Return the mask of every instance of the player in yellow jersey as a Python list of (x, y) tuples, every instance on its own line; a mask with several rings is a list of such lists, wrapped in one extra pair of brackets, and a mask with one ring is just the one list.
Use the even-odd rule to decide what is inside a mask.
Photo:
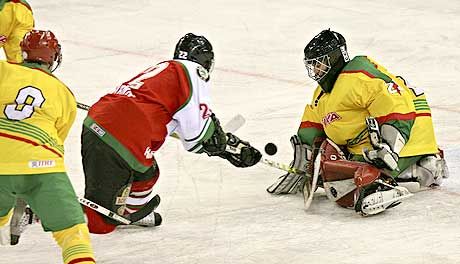
[(32, 11), (30, 5), (24, 0), (0, 0), (0, 48), (3, 47), (7, 60), (11, 62), (20, 63), (23, 61), (21, 52), (20, 43), (26, 33), (33, 29), (34, 25), (34, 20)]
[[(414, 181), (423, 186), (440, 185), (443, 177), (447, 177), (447, 167), (436, 142), (430, 110), (423, 91), (409, 85), (402, 77), (393, 75), (372, 59), (366, 56), (357, 56), (352, 59), (349, 58), (344, 37), (339, 33), (329, 30), (323, 30), (308, 43), (304, 50), (305, 57), (304, 61), (310, 77), (319, 84), (314, 93), (312, 103), (306, 106), (298, 132), (291, 140), (295, 154), (292, 166), (307, 171), (307, 167), (315, 157), (314, 148), (319, 146), (325, 138), (329, 139), (322, 147), (321, 180), (329, 198), (346, 207), (354, 207), (356, 211), (366, 215), (379, 213), (400, 203), (398, 197), (407, 195), (407, 190), (399, 185), (395, 181)], [(271, 186), (267, 189), (270, 193), (279, 194), (295, 192), (302, 181), (298, 175), (288, 174), (282, 176)], [(369, 179), (365, 186), (349, 186), (350, 179)], [(370, 178), (361, 172), (368, 169), (376, 172)], [(380, 169), (375, 171), (370, 168), (368, 164)], [(384, 184), (375, 184), (383, 179)], [(335, 153), (329, 154), (333, 148)], [(343, 159), (347, 161), (334, 162)]]
[(53, 232), (53, 236), (61, 248), (64, 263), (95, 263), (88, 230), (81, 207), (78, 202), (73, 188), (65, 171), (64, 162), (64, 141), (74, 121), (76, 113), (76, 101), (71, 91), (51, 73), (59, 66), (61, 59), (61, 48), (53, 33), (49, 31), (33, 30), (25, 35), (20, 45), (25, 59), (21, 65), (4, 61), (0, 62), (0, 221), (0, 243), (10, 244), (10, 229), (9, 224), (16, 198), (24, 200), (39, 217), (44, 230)]

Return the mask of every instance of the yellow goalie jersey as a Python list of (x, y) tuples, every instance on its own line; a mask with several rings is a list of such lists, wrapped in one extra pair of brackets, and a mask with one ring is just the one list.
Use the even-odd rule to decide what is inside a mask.
[(315, 91), (312, 104), (306, 106), (298, 134), (302, 141), (312, 146), (314, 139), (318, 136), (326, 136), (339, 145), (346, 145), (350, 153), (361, 155), (364, 147), (372, 149), (368, 136), (365, 120), (367, 116), (376, 117), (380, 126), (385, 123), (389, 124), (396, 128), (406, 140), (406, 144), (400, 153), (400, 157), (406, 157), (434, 153), (438, 152), (431, 116), (431, 112), (422, 89), (408, 87), (403, 78), (394, 76), (384, 68), (368, 57), (364, 56), (357, 56), (346, 65), (339, 75), (330, 93), (324, 93), (319, 85)]
[(0, 175), (34, 174), (65, 171), (64, 160), (64, 150), (63, 143), (75, 118), (76, 112), (76, 101), (70, 90), (54, 76), (42, 69), (32, 67), (35, 65), (19, 65), (1, 61), (0, 68)]

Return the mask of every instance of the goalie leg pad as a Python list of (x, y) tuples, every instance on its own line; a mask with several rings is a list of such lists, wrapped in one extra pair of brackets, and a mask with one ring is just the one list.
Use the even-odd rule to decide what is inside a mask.
[[(299, 190), (298, 186), (303, 186), (305, 175), (302, 175), (290, 173), (286, 173), (278, 178), (276, 182), (271, 185), (267, 188), (267, 192), (274, 194), (286, 194), (295, 193)], [(302, 171), (307, 171), (307, 166), (311, 159), (311, 148), (307, 145), (302, 143), (297, 135), (293, 135), (290, 140), (293, 148), (294, 154), (294, 158), (290, 165), (292, 169), (293, 167)]]
[(434, 186), (439, 186), (442, 184), (443, 178), (447, 178), (449, 175), (448, 167), (444, 159), (439, 155), (431, 155), (424, 157), (410, 166), (399, 175), (398, 175), (397, 179), (401, 181), (414, 181), (419, 182), (421, 186), (427, 187)]
[(374, 167), (366, 163), (354, 161), (340, 160), (333, 161), (331, 160), (327, 160), (322, 163), (322, 170), (323, 184), (326, 194), (329, 199), (334, 201), (341, 206), (346, 207), (353, 207), (355, 204), (355, 195), (357, 190), (371, 184), (380, 177), (381, 171)]

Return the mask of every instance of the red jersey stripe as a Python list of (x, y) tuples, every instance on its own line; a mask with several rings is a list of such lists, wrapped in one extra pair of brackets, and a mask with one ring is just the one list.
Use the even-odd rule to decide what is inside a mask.
[(62, 156), (62, 155), (53, 149), (45, 145), (42, 145), (28, 139), (16, 136), (3, 133), (0, 132), (0, 136), (3, 137), (9, 138), (15, 140), (21, 141), (35, 146), (40, 146), (52, 152), (57, 155), (57, 156), (61, 158)]
[(323, 128), (322, 124), (308, 121), (303, 121), (305, 122), (301, 122), (300, 127), (301, 128), (315, 128), (321, 130), (323, 130)]
[(413, 120), (417, 117), (416, 116), (415, 112), (411, 112), (406, 114), (396, 113), (392, 113), (388, 115), (379, 117), (376, 118), (379, 124), (382, 124), (390, 120)]
[(68, 263), (69, 264), (76, 264), (84, 262), (92, 261), (92, 262), (96, 263), (94, 259), (90, 257), (87, 257), (83, 258), (78, 258), (73, 260)]

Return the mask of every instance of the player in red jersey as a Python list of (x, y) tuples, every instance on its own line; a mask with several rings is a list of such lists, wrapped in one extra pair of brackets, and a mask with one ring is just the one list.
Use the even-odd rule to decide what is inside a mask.
[[(212, 70), (214, 62), (214, 54), (210, 42), (204, 37), (188, 33), (180, 39), (176, 46), (173, 60), (162, 62), (145, 70), (118, 87), (114, 93), (105, 95), (91, 107), (84, 123), (82, 135), (82, 154), (86, 185), (85, 197), (131, 220), (135, 225), (154, 226), (161, 224), (161, 216), (153, 211), (159, 203), (159, 196), (153, 194), (152, 189), (159, 176), (159, 171), (154, 155), (168, 136), (174, 133), (178, 134), (186, 150), (195, 153), (206, 153), (210, 156), (219, 156), (230, 161), (235, 167), (248, 167), (257, 163), (261, 157), (260, 152), (249, 144), (230, 133), (224, 133), (217, 118), (211, 109), (209, 75)], [(114, 230), (118, 223), (97, 213), (89, 208), (85, 208), (91, 233), (108, 233)], [(240, 150), (237, 154), (226, 151), (227, 144)]]

